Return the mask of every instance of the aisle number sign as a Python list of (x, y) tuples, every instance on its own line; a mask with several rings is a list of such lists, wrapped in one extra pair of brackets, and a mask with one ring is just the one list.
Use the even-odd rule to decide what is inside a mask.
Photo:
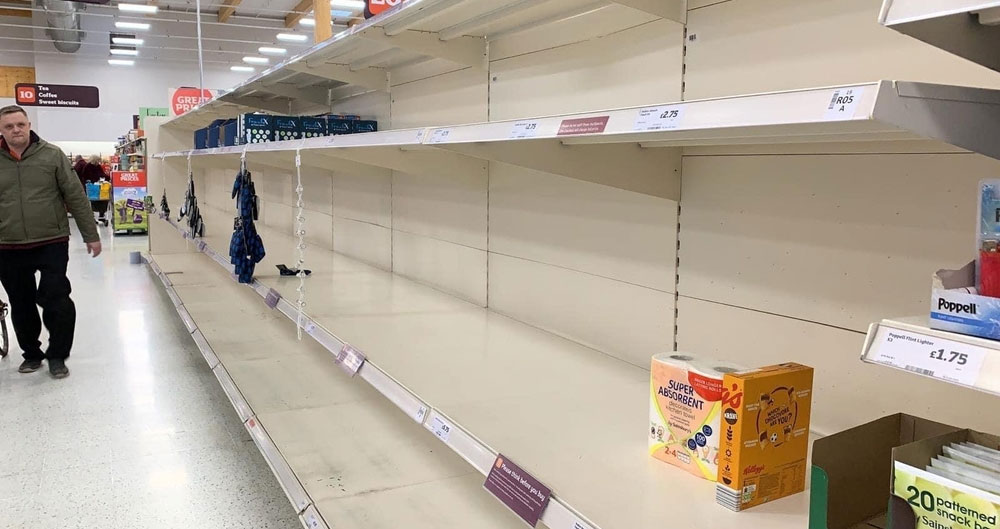
[(931, 335), (912, 332), (880, 324), (878, 331), (866, 356), (869, 361), (894, 367), (922, 375), (968, 386), (976, 386), (984, 362), (989, 351), (985, 348), (970, 344), (958, 342)]
[(18, 105), (25, 106), (36, 106), (70, 108), (98, 108), (100, 104), (99, 89), (93, 86), (63, 85), (18, 83), (15, 87), (15, 100)]

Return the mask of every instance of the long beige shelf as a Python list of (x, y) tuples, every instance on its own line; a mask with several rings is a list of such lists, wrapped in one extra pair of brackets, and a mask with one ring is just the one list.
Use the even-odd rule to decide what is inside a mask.
[(596, 15), (615, 6), (625, 6), (634, 10), (636, 23), (663, 18), (683, 23), (686, 19), (686, 1), (676, 0), (411, 0), (341, 32), (303, 52), (257, 74), (218, 98), (168, 122), (170, 126), (194, 130), (208, 125), (214, 119), (235, 117), (243, 107), (289, 114), (328, 112), (333, 101), (359, 94), (374, 91), (389, 91), (389, 70), (439, 61), (452, 65), (451, 69), (474, 68), (487, 69), (489, 42), (545, 27), (557, 27), (561, 23), (592, 14)]
[[(577, 520), (542, 520), (555, 529), (657, 527), (669, 522), (678, 527), (721, 527), (727, 524), (764, 529), (801, 528), (807, 526), (808, 494), (800, 494), (737, 515), (715, 504), (714, 485), (648, 457), (646, 450), (648, 371), (393, 274), (376, 269), (327, 250), (309, 248), (307, 267), (315, 271), (306, 283), (308, 320), (355, 348), (461, 432), (467, 432), (472, 442), (505, 454), (553, 489), (556, 504), (583, 515)], [(267, 248), (267, 258), (258, 265), (256, 278), (267, 289), (273, 289), (288, 299), (295, 299), (298, 278), (281, 278), (273, 265), (293, 261), (294, 243), (290, 237), (265, 227), (258, 227)], [(229, 236), (222, 227), (232, 225), (228, 213), (202, 207), (210, 235), (203, 240), (211, 248), (228, 248)], [(227, 323), (230, 333), (258, 336), (251, 321), (235, 315)], [(482, 471), (483, 460), (450, 441), (449, 446)], [(176, 258), (203, 267), (213, 263), (199, 254)], [(227, 271), (218, 266), (213, 281), (225, 280)], [(209, 301), (215, 294), (206, 288), (199, 294)], [(263, 374), (257, 385), (268, 385), (268, 377)]]
[(1000, 25), (1000, 0), (884, 0), (879, 17), (879, 22), (890, 28), (989, 68), (1000, 71)]
[(227, 272), (200, 254), (153, 255), (151, 265), (178, 306), (179, 313), (216, 376), (307, 528), (345, 527), (439, 529), (465, 529), (470, 520), (477, 520), (476, 526), (488, 529), (515, 529), (524, 525), (482, 489), (483, 477), (450, 451), (438, 449), (437, 441), (368, 385), (351, 378), (332, 363), (329, 352), (313, 340), (297, 341), (294, 327), (264, 306), (254, 292), (228, 281)]

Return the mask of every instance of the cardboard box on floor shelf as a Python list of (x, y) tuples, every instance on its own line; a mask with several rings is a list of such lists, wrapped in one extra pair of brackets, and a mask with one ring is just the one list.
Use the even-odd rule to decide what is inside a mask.
[[(888, 529), (887, 509), (892, 492), (893, 452), (895, 448), (943, 434), (957, 432), (959, 428), (904, 414), (894, 414), (848, 430), (816, 440), (813, 445), (810, 502), (809, 529)], [(915, 529), (916, 525), (910, 525), (907, 529)]]
[(717, 503), (734, 511), (740, 511), (804, 491), (807, 469), (814, 368), (794, 363), (785, 363), (753, 370), (725, 374), (723, 381), (721, 449), (716, 497)]
[[(893, 495), (889, 509), (890, 529), (1000, 529), (1000, 494), (985, 491), (924, 470), (936, 456), (942, 455), (945, 447), (955, 443), (969, 442), (1000, 451), (1000, 436), (964, 429), (924, 439), (893, 449)], [(989, 470), (977, 474), (990, 475)]]
[(986, 296), (970, 293), (964, 289), (975, 289), (975, 261), (957, 270), (941, 269), (932, 277), (932, 290), (929, 326), (934, 329), (947, 331), (993, 339), (1000, 339), (1000, 298)]

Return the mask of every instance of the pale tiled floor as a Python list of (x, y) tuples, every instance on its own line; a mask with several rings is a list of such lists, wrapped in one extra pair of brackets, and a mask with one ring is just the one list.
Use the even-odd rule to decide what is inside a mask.
[(11, 355), (0, 363), (0, 529), (71, 529), (220, 528), (297, 529), (302, 525), (177, 316), (175, 310), (146, 267), (128, 264), (128, 251), (146, 249), (145, 237), (111, 237), (105, 230), (105, 254), (97, 260), (90, 259), (76, 234), (71, 245), (70, 273), (78, 315), (75, 345), (68, 364), (72, 373), (67, 380), (51, 380), (46, 369), (26, 376), (15, 372), (22, 358), (13, 337)]

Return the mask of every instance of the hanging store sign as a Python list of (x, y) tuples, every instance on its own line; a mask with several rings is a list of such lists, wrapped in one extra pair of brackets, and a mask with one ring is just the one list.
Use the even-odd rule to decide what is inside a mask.
[(406, 0), (366, 0), (365, 17), (370, 18), (378, 15), (385, 11), (386, 11), (401, 4)]
[(15, 85), (15, 99), (17, 104), (23, 106), (34, 106), (76, 108), (96, 108), (100, 107), (99, 91), (97, 87), (91, 86), (40, 84), (19, 83)]
[(168, 88), (168, 99), (170, 103), (169, 109), (171, 116), (179, 116), (193, 109), (201, 103), (211, 100), (218, 96), (219, 91), (212, 89), (203, 89), (199, 98), (199, 89), (194, 87)]

